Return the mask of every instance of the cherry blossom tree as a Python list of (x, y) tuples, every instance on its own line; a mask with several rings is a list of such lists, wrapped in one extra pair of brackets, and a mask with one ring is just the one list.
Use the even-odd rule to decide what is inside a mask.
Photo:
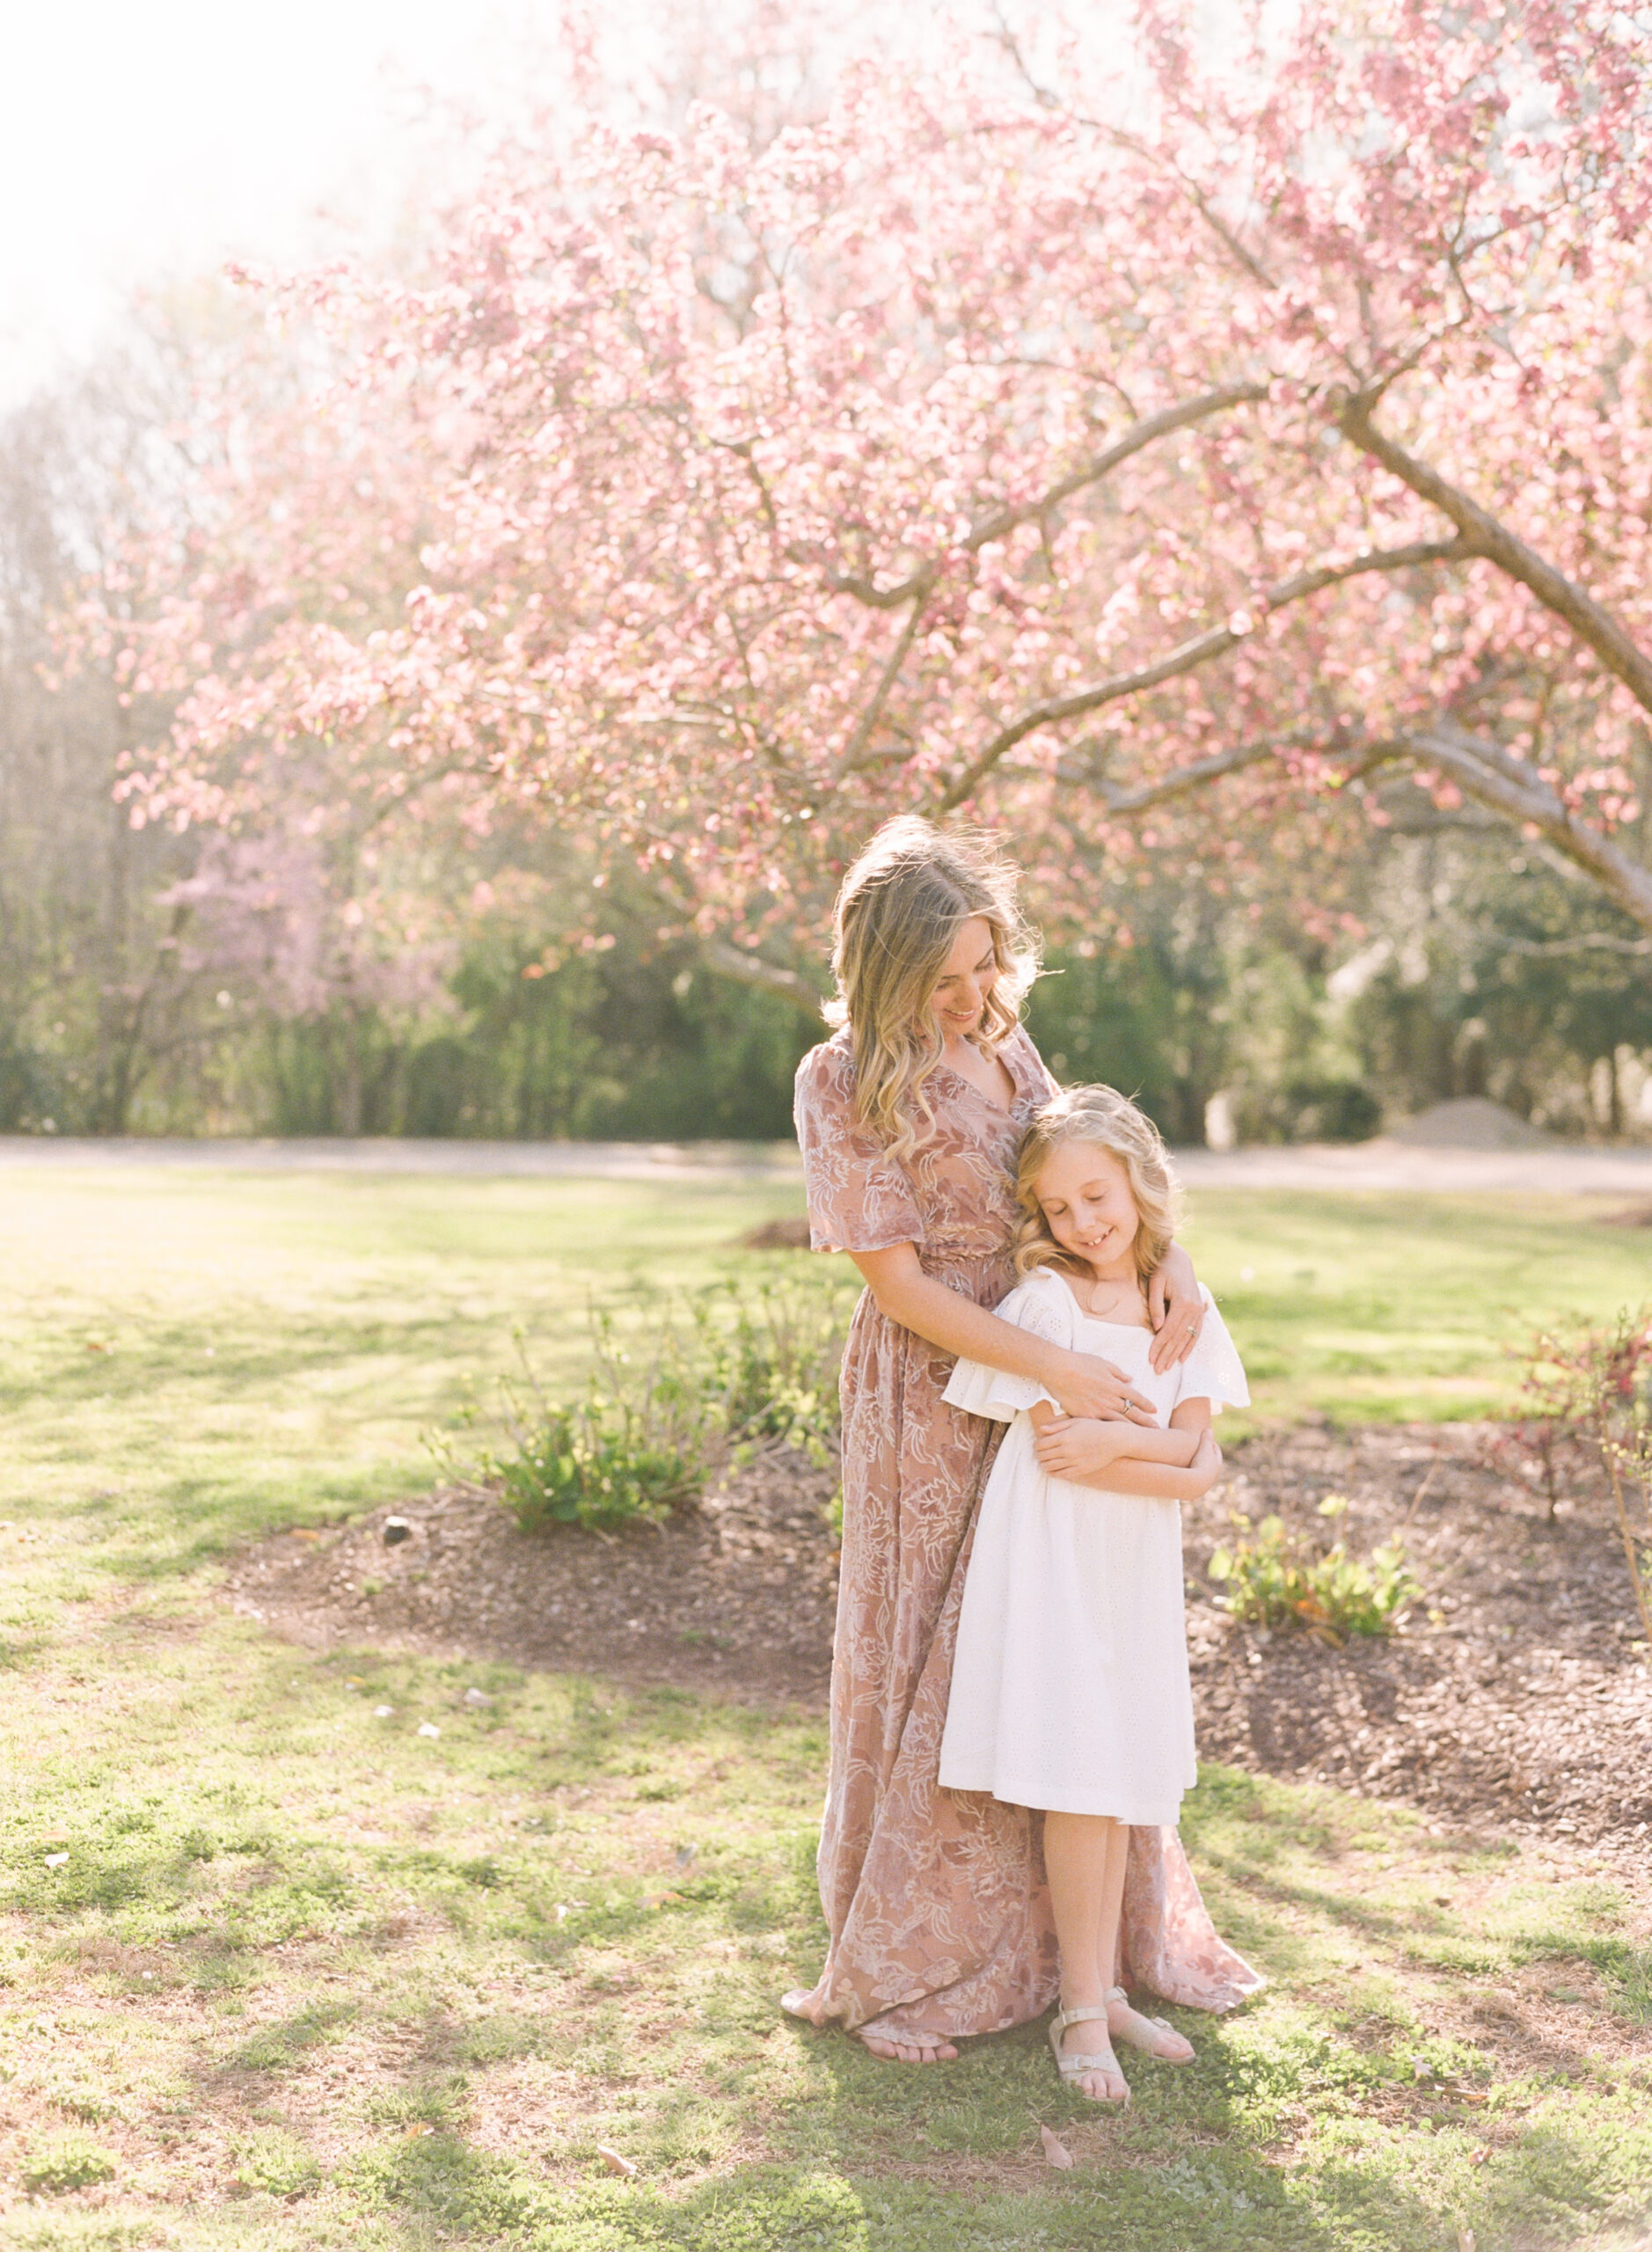
[(602, 115), (501, 139), (413, 280), (349, 268), (254, 280), (281, 344), (260, 362), (216, 369), (201, 398), (207, 448), (189, 516), (134, 557), (118, 629), (94, 600), (83, 630), (115, 637), (133, 694), (164, 698), (173, 719), (127, 777), (131, 817), (252, 828), (289, 817), (296, 790), (326, 823), (471, 837), (525, 817), (595, 873), (577, 919), (598, 928), (606, 873), (624, 866), (714, 966), (814, 1005), (821, 917), (837, 870), (872, 824), (898, 808), (993, 821), (1014, 835), (1048, 913), (1083, 918), (1099, 866), (1195, 832), (1213, 871), (1293, 851), (1305, 895), (1406, 773), (1443, 803), (1466, 797), (1583, 874), (1611, 906), (1652, 932), (1646, 800), (1652, 693), (1652, 313), (1645, 256), (1652, 31), (1603, 0), (1461, 10), (1438, 0), (1307, 0), (1282, 31), (1260, 7), (1212, 53), (1174, 0), (1142, 0), (1123, 58), (1021, 46), (1009, 27), (939, 67), (850, 66), (819, 116), (756, 141), (728, 112), (701, 103), (670, 133)]

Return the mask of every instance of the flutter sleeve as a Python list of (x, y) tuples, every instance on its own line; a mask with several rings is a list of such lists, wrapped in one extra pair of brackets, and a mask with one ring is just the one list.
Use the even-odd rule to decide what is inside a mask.
[[(1042, 1400), (1057, 1406), (1051, 1394), (1033, 1378), (1017, 1376), (962, 1358), (956, 1364), (943, 1396), (950, 1405), (981, 1417), (1006, 1422)], [(1011, 1291), (993, 1311), (1001, 1319), (1049, 1342), (1071, 1349), (1074, 1331), (1074, 1309), (1071, 1294), (1056, 1276), (1036, 1275)]]
[(818, 1251), (871, 1252), (924, 1239), (922, 1219), (907, 1176), (855, 1115), (853, 1058), (837, 1042), (828, 1042), (808, 1053), (797, 1069), (793, 1115), (803, 1164), (812, 1247)]
[(1180, 1383), (1176, 1402), (1202, 1398), (1210, 1401), (1213, 1415), (1220, 1412), (1224, 1405), (1248, 1406), (1250, 1398), (1242, 1364), (1230, 1334), (1216, 1308), (1209, 1290), (1200, 1286), (1206, 1310), (1202, 1327), (1193, 1351), (1179, 1369)]

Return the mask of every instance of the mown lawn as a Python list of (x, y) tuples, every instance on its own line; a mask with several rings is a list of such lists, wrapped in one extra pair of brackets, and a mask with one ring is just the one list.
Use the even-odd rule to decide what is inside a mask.
[[(1646, 2243), (1652, 2215), (1652, 1906), (1640, 1876), (1570, 1846), (1440, 1834), (1406, 1810), (1208, 1770), (1187, 1833), (1219, 1920), (1275, 1980), (1258, 2004), (1220, 2025), (1181, 2015), (1201, 2056), (1184, 2074), (1130, 2058), (1134, 2110), (1102, 2118), (1058, 2088), (1038, 2029), (976, 2046), (946, 2073), (896, 2072), (781, 2017), (775, 1997), (817, 1966), (822, 1939), (809, 1864), (824, 1752), (820, 1718), (464, 1663), (278, 1644), (213, 1600), (214, 1553), (250, 1533), (346, 1513), (428, 1481), (420, 1435), (508, 1363), (516, 1320), (553, 1380), (580, 1365), (589, 1297), (644, 1311), (725, 1273), (740, 1232), (795, 1203), (787, 1188), (204, 1176), (109, 1172), (0, 1181), (0, 1317), (7, 1439), (0, 1456), (0, 1750), (11, 1783), (0, 1825), (0, 2244), (22, 2247), (420, 2248), (472, 2243), (566, 2252), (639, 2247), (925, 2252), (1112, 2244), (1142, 2252), (1450, 2250), (1472, 2228), (1479, 2252)], [(1191, 1242), (1255, 1365), (1266, 1410), (1400, 1415), (1495, 1405), (1504, 1344), (1529, 1320), (1644, 1295), (1645, 1239), (1590, 1224), (1587, 1209), (1202, 1195)], [(1057, 2131), (1078, 2163), (1049, 2170), (1038, 2125)], [(599, 2144), (635, 2162), (634, 2178), (610, 2172)], [(1413, 1332), (1426, 1274), (1429, 1329)]]

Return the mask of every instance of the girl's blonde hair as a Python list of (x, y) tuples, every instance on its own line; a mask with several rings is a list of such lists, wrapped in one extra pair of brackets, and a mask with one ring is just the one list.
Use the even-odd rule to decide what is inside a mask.
[(1019, 1022), (1020, 1002), (1038, 972), (1038, 944), (1019, 906), (1016, 870), (994, 837), (981, 832), (939, 830), (922, 817), (908, 815), (881, 827), (844, 877), (836, 905), (833, 963), (838, 996), (827, 1010), (829, 1022), (848, 1024), (854, 1042), (857, 1113), (898, 1159), (906, 1158), (934, 1118), (924, 1084), (943, 1056), (943, 1036), (929, 1002), (961, 925), (976, 916), (990, 924), (1000, 976), (987, 999), (977, 1042), (990, 1057)]
[(1055, 1241), (1035, 1192), (1036, 1181), (1055, 1148), (1076, 1142), (1111, 1152), (1124, 1166), (1139, 1225), (1132, 1249), (1138, 1276), (1146, 1279), (1161, 1265), (1173, 1240), (1179, 1216), (1180, 1191), (1164, 1144), (1154, 1124), (1129, 1100), (1106, 1085), (1084, 1085), (1067, 1089), (1043, 1106), (1030, 1122), (1018, 1150), (1015, 1192), (1022, 1216), (1013, 1243), (1014, 1272), (1022, 1276), (1044, 1265), (1073, 1274), (1084, 1271), (1083, 1262)]

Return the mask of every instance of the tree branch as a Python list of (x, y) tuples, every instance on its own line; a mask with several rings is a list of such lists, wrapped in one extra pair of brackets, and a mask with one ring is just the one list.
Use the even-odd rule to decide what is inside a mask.
[(1610, 933), (1592, 932), (1545, 942), (1501, 936), (1498, 944), (1507, 952), (1524, 957), (1552, 957), (1572, 956), (1596, 952), (1636, 956), (1652, 954), (1652, 936), (1634, 940)]
[(1337, 420), (1344, 437), (1442, 512), (1456, 525), (1467, 551), (1489, 561), (1526, 588), (1589, 647), (1609, 672), (1628, 688), (1642, 708), (1652, 713), (1652, 662), (1612, 616), (1495, 517), (1374, 426), (1374, 408), (1381, 393), (1364, 391), (1348, 398)]
[(747, 987), (768, 992), (784, 999), (817, 1026), (822, 1022), (823, 998), (798, 973), (716, 938), (702, 938), (698, 943), (705, 967), (714, 974)]
[[(944, 815), (964, 802), (1009, 750), (1032, 732), (1081, 715), (1189, 672), (1230, 652), (1251, 633), (1251, 620), (1238, 612), (1229, 623), (1183, 643), (1151, 665), (1030, 707), (1005, 723), (961, 775), (937, 801), (936, 811)], [(1262, 611), (1269, 613), (1356, 575), (1457, 559), (1471, 552), (1461, 540), (1443, 543), (1414, 543), (1401, 549), (1365, 552), (1341, 564), (1324, 566), (1278, 583), (1260, 597)]]
[[(1032, 500), (1001, 508), (974, 527), (958, 545), (957, 552), (970, 554), (1003, 537), (1022, 523), (1038, 520), (1085, 486), (1100, 480), (1127, 459), (1164, 436), (1237, 406), (1258, 401), (1268, 396), (1266, 384), (1248, 383), (1232, 385), (1165, 409), (1134, 424), (1107, 447)], [(892, 609), (910, 599), (921, 606), (939, 575), (939, 564), (931, 560), (892, 587), (881, 587), (866, 576), (826, 571), (824, 579), (830, 592), (847, 594), (869, 607)], [(795, 545), (786, 548), (787, 559), (806, 567), (815, 560), (808, 549)]]
[(872, 697), (837, 764), (838, 779), (864, 763), (877, 763), (880, 754), (868, 762), (864, 759), (870, 736), (914, 641), (925, 608), (923, 597), (914, 598), (910, 614), (881, 673)]
[(1107, 784), (1103, 777), (1091, 775), (1075, 776), (1098, 794), (1109, 813), (1124, 817), (1141, 813), (1274, 756), (1282, 747), (1305, 740), (1298, 735), (1287, 738), (1270, 736), (1180, 767), (1159, 780), (1129, 789), (1117, 789)]
[(1396, 749), (1447, 773), (1467, 795), (1512, 821), (1533, 826), (1554, 849), (1591, 878), (1597, 886), (1644, 930), (1652, 933), (1652, 874), (1600, 830), (1577, 822), (1557, 793), (1546, 782), (1494, 743), (1442, 723), (1400, 738)]
[(1166, 435), (1239, 405), (1258, 402), (1267, 397), (1267, 384), (1249, 383), (1228, 386), (1168, 408), (1134, 424), (1109, 446), (1033, 501), (1004, 508), (973, 530), (962, 544), (966, 552), (974, 552), (985, 545), (1001, 539), (1018, 525), (1047, 514), (1085, 486), (1100, 480), (1130, 457)]

